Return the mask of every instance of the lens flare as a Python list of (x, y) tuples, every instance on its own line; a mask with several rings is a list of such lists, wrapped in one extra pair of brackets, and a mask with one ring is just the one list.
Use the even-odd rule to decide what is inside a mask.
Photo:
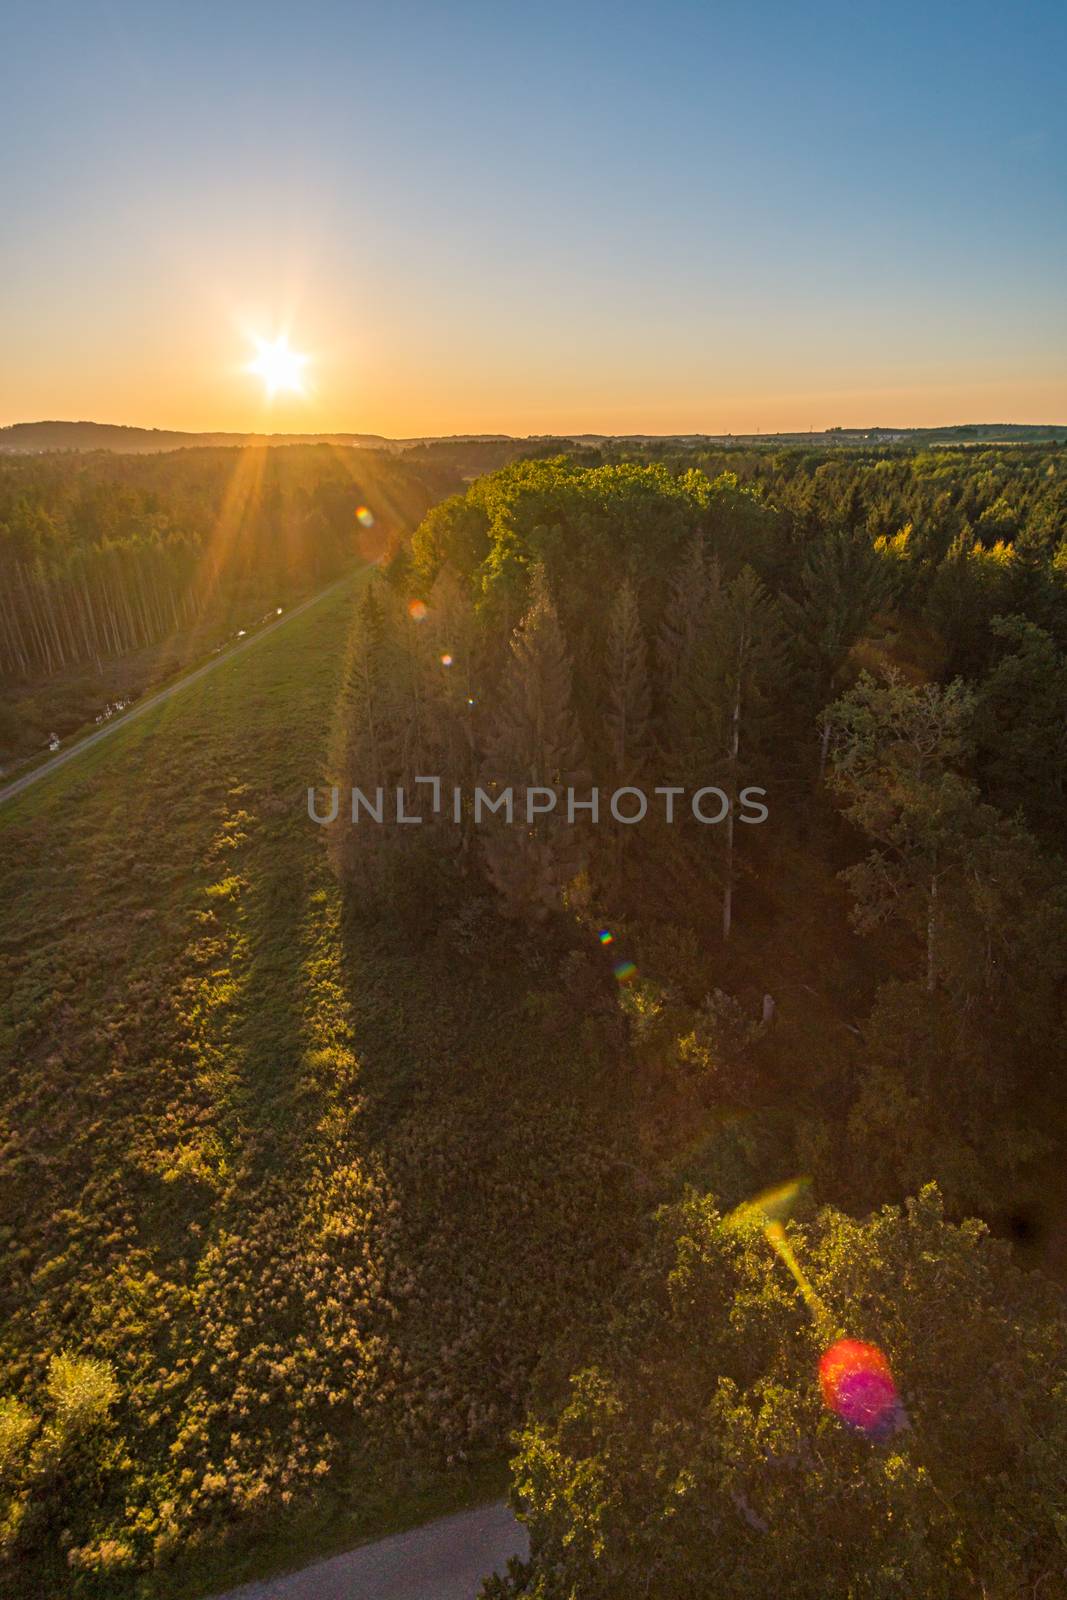
[(409, 602), (408, 608), (409, 616), (416, 622), (420, 623), (425, 620), (428, 610), (426, 603), (419, 599), (414, 599)]
[(637, 969), (635, 963), (629, 960), (622, 960), (614, 966), (614, 975), (617, 981), (621, 984), (629, 982), (636, 974)]
[[(843, 1337), (827, 1347), (819, 1361), (818, 1374), (824, 1405), (849, 1427), (875, 1442), (882, 1442), (909, 1425), (887, 1358), (876, 1345)], [(786, 1224), (809, 1189), (809, 1179), (800, 1177), (767, 1190), (732, 1210), (724, 1220), (725, 1227), (743, 1232), (753, 1227), (761, 1228), (769, 1244), (792, 1275), (819, 1330), (828, 1338), (833, 1326), (831, 1314), (804, 1273), (786, 1232)]]
[(800, 1176), (763, 1191), (753, 1198), (736, 1207), (725, 1220), (728, 1226), (742, 1229), (754, 1223), (764, 1227), (773, 1223), (783, 1224), (789, 1220), (797, 1206), (810, 1190), (810, 1179), (805, 1176)]
[(365, 528), (370, 528), (374, 526), (375, 520), (373, 514), (366, 505), (359, 505), (356, 509), (355, 514), (356, 520)]
[(888, 1360), (876, 1345), (848, 1338), (837, 1341), (825, 1351), (819, 1362), (819, 1381), (825, 1406), (852, 1429), (877, 1442), (886, 1440), (906, 1425), (906, 1417)]
[(442, 665), (449, 668), (453, 663), (453, 657), (450, 653), (443, 653), (440, 658)]
[(772, 1248), (792, 1275), (813, 1317), (820, 1326), (831, 1326), (828, 1312), (802, 1269), (787, 1235), (785, 1225), (810, 1185), (806, 1177), (799, 1177), (764, 1191), (753, 1199), (735, 1208), (724, 1220), (727, 1227), (743, 1231), (752, 1226), (760, 1227)]
[(614, 936), (608, 929), (603, 929), (599, 931), (598, 936), (600, 943), (605, 946), (609, 945), (614, 942)]

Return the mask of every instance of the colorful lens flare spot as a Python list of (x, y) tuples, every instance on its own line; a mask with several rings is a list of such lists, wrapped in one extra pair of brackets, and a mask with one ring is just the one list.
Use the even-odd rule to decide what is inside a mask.
[(408, 608), (409, 616), (416, 622), (422, 622), (426, 618), (428, 609), (425, 602), (419, 599), (415, 599), (409, 602)]
[(842, 1339), (825, 1351), (819, 1362), (819, 1378), (824, 1404), (848, 1426), (875, 1441), (885, 1441), (906, 1424), (906, 1418), (889, 1364), (883, 1353), (875, 1345), (852, 1339)]
[(614, 968), (614, 975), (617, 981), (621, 984), (628, 983), (636, 974), (636, 966), (634, 962), (628, 960), (624, 960), (616, 964)]
[(374, 515), (366, 505), (361, 505), (356, 508), (355, 515), (358, 522), (365, 528), (370, 528), (374, 526), (375, 520)]
[(449, 653), (446, 652), (441, 655), (440, 659), (443, 666), (450, 667), (453, 663), (453, 656)]
[(603, 929), (599, 931), (598, 936), (600, 943), (605, 946), (612, 944), (614, 941), (614, 936), (609, 930)]

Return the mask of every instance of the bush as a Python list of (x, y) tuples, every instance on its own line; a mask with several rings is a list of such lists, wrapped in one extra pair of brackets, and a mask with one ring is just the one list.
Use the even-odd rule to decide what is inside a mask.
[(0, 1398), (0, 1489), (14, 1488), (23, 1476), (31, 1440), (37, 1428), (37, 1420), (30, 1409), (14, 1398)]
[(92, 1357), (78, 1357), (65, 1352), (51, 1357), (46, 1388), (53, 1410), (53, 1418), (50, 1426), (62, 1448), (71, 1445), (82, 1439), (97, 1426), (106, 1422), (111, 1408), (118, 1397), (119, 1389), (110, 1364)]

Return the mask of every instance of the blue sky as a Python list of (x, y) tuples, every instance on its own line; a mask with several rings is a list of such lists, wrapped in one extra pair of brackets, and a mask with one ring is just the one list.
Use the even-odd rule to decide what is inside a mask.
[[(986, 420), (1067, 420), (1067, 99), (1065, 7), (769, 5), (471, 5), (137, 6), (84, 3), (14, 7), (0, 63), (0, 130), (5, 158), (4, 270), (0, 284), (0, 422), (51, 415), (188, 427), (354, 428), (386, 432), (733, 429)], [(283, 330), (308, 355), (309, 393), (266, 403), (244, 370), (251, 336)]]

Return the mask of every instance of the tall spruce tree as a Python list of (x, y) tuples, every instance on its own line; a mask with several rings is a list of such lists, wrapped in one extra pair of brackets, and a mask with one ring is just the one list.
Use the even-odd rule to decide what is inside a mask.
[(648, 656), (634, 586), (626, 579), (618, 589), (610, 616), (606, 658), (606, 686), (604, 718), (608, 736), (608, 757), (612, 779), (620, 783), (630, 782), (645, 768), (650, 752), (651, 694), (648, 669)]
[[(825, 534), (810, 545), (802, 564), (796, 594), (783, 601), (784, 614), (796, 637), (801, 686), (806, 711), (813, 716), (842, 687), (850, 651), (877, 612), (888, 604), (893, 590), (886, 560), (865, 533), (838, 529)], [(818, 777), (823, 777), (830, 735), (830, 724), (823, 718)]]
[(670, 725), (673, 696), (680, 680), (687, 678), (696, 653), (706, 632), (711, 608), (717, 600), (720, 584), (718, 562), (708, 555), (703, 535), (697, 533), (688, 541), (681, 560), (670, 578), (664, 610), (656, 643), (656, 664), (660, 695), (667, 715), (667, 740), (671, 740), (675, 730)]
[(781, 693), (786, 652), (779, 608), (751, 567), (745, 566), (726, 592), (716, 612), (709, 642), (713, 661), (721, 666), (727, 723), (725, 786), (731, 804), (724, 823), (724, 872), (722, 914), (722, 938), (729, 939), (732, 928), (735, 875), (736, 826), (740, 792), (748, 775), (757, 780), (764, 776), (755, 764), (766, 749), (767, 739), (777, 720), (775, 695)]
[[(531, 570), (529, 609), (513, 635), (495, 712), (490, 723), (482, 772), (482, 788), (496, 795), (512, 789), (513, 822), (498, 820), (483, 830), (485, 861), (490, 880), (501, 895), (509, 914), (544, 918), (559, 902), (563, 889), (583, 867), (585, 855), (579, 826), (567, 822), (567, 787), (580, 791), (589, 783), (580, 734), (572, 706), (572, 671), (569, 653), (540, 563)], [(527, 821), (528, 792), (535, 788), (551, 790), (555, 808)], [(536, 806), (546, 797), (534, 796)]]
[(1049, 633), (1021, 615), (994, 618), (992, 630), (1005, 652), (982, 680), (978, 690), (976, 724), (982, 775), (996, 804), (1004, 811), (1022, 810), (1033, 827), (1062, 839), (1067, 811), (1067, 656)]
[(860, 931), (868, 931), (895, 915), (912, 923), (925, 945), (925, 986), (933, 991), (941, 968), (940, 931), (945, 885), (966, 857), (968, 836), (974, 831), (978, 792), (959, 770), (969, 750), (975, 696), (959, 679), (944, 687), (932, 684), (916, 688), (890, 672), (883, 683), (864, 672), (855, 686), (828, 711), (834, 733), (829, 782), (845, 804), (845, 814), (875, 842), (875, 850), (846, 874), (857, 899), (853, 918)]
[(736, 858), (736, 817), (740, 792), (748, 780), (758, 785), (765, 774), (759, 766), (778, 720), (776, 696), (781, 692), (786, 653), (780, 609), (752, 568), (746, 566), (729, 586), (712, 591), (686, 668), (676, 676), (670, 700), (670, 723), (681, 781), (694, 786), (721, 785), (731, 805), (721, 825), (722, 935), (728, 940), (732, 929)]
[[(648, 654), (634, 585), (627, 579), (619, 586), (611, 609), (603, 668), (604, 678), (603, 719), (606, 737), (605, 777), (612, 792), (618, 787), (634, 785), (647, 774), (652, 745), (651, 722), (652, 701), (648, 667)], [(605, 859), (618, 874), (628, 845), (634, 838), (634, 829), (617, 823), (612, 826), (610, 844)]]

